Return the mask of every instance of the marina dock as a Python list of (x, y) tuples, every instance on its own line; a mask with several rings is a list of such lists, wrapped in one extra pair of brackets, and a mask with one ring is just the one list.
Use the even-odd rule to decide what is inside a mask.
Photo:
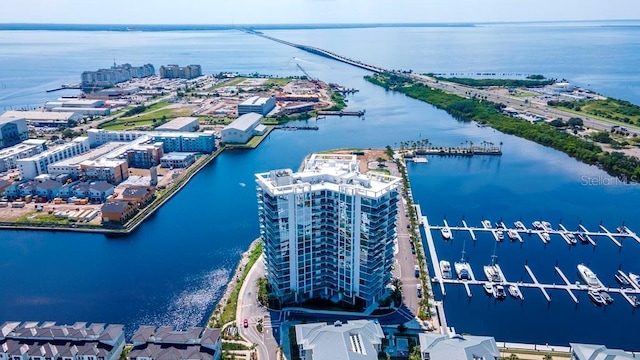
[(430, 231), (429, 230), (430, 227), (426, 216), (421, 216), (423, 226), (424, 226), (431, 259), (431, 263), (435, 276), (438, 280), (440, 287), (442, 295), (445, 296), (446, 294), (439, 263), (437, 253), (435, 249), (435, 245)]
[(563, 224), (559, 224), (559, 229), (555, 230), (544, 230), (525, 227), (525, 229), (514, 229), (508, 227), (503, 224), (504, 228), (499, 229), (494, 227), (488, 228), (481, 226), (477, 227), (469, 226), (465, 220), (462, 220), (462, 226), (451, 226), (444, 220), (444, 226), (429, 226), (429, 229), (439, 231), (444, 228), (448, 228), (451, 232), (453, 239), (453, 233), (459, 231), (464, 232), (468, 232), (473, 240), (477, 240), (477, 236), (476, 232), (490, 232), (496, 241), (506, 241), (498, 238), (498, 231), (503, 231), (503, 238), (507, 238), (507, 231), (514, 230), (517, 234), (517, 241), (524, 242), (523, 234), (535, 234), (545, 243), (547, 243), (543, 236), (545, 232), (550, 235), (558, 235), (570, 245), (575, 245), (577, 241), (571, 241), (567, 235), (571, 233), (574, 237), (580, 234), (592, 245), (596, 246), (597, 244), (593, 237), (606, 237), (619, 247), (623, 247), (619, 239), (632, 238), (640, 243), (637, 235), (626, 227), (627, 232), (619, 232), (613, 233), (608, 230), (602, 224), (600, 227), (601, 231), (590, 231), (583, 225), (579, 223), (577, 231), (569, 231)]
[(337, 111), (323, 111), (321, 110), (316, 113), (320, 116), (352, 116), (361, 117), (365, 115), (365, 111), (364, 110), (356, 111), (341, 111), (343, 110)]
[[(526, 271), (527, 271), (533, 282), (533, 286), (539, 288), (548, 302), (552, 301), (551, 300), (551, 299), (545, 288), (540, 284), (532, 271), (528, 265), (524, 265)], [(523, 283), (524, 284), (519, 284), (522, 286), (526, 285)]]
[[(565, 283), (567, 285), (571, 285), (570, 281), (569, 281), (561, 270), (558, 266), (555, 266), (555, 269), (557, 273), (558, 273)], [(567, 287), (566, 290), (574, 302), (577, 303), (579, 302), (577, 298), (573, 293), (571, 289), (572, 288)]]

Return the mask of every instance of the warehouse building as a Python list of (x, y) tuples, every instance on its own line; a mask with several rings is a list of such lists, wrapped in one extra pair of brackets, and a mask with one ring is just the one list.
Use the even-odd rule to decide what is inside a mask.
[(247, 99), (238, 105), (238, 116), (250, 113), (257, 113), (266, 116), (269, 112), (275, 108), (276, 102), (276, 96), (267, 97), (263, 97), (255, 96)]
[[(66, 127), (71, 122), (76, 122), (83, 118), (82, 114), (75, 112), (71, 112), (74, 110), (67, 109), (66, 112), (54, 112), (32, 111), (8, 111), (1, 115), (0, 119), (10, 118), (23, 119), (25, 120), (27, 125), (38, 127), (59, 127), (61, 126)], [(25, 125), (25, 131), (27, 131)]]
[(242, 144), (246, 143), (255, 135), (263, 135), (266, 131), (266, 126), (262, 125), (261, 123), (263, 116), (255, 112), (243, 115), (221, 130), (221, 142), (229, 144)]
[(193, 132), (199, 129), (199, 121), (197, 117), (179, 117), (155, 128), (154, 131), (164, 131), (187, 132)]

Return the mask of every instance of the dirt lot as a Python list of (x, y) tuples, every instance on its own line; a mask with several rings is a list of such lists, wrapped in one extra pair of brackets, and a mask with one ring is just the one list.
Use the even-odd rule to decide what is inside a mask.
[[(66, 211), (91, 210), (100, 210), (101, 204), (76, 205), (72, 204), (35, 203), (28, 203), (22, 208), (12, 208), (10, 202), (9, 207), (4, 208), (0, 208), (0, 221), (7, 222), (16, 221), (26, 216), (32, 216), (36, 217), (49, 216), (49, 211)], [(99, 213), (90, 223), (93, 224), (101, 224), (101, 217)], [(42, 206), (42, 211), (37, 211), (35, 206)]]

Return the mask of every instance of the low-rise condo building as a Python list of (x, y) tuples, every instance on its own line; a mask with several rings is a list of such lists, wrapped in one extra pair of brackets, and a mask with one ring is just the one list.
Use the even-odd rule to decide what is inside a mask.
[(298, 347), (301, 360), (377, 360), (382, 347), (382, 341), (385, 336), (379, 323), (369, 320), (352, 320), (345, 323), (338, 321), (331, 325), (324, 323), (316, 323), (295, 325), (296, 342)]
[(132, 338), (133, 347), (126, 357), (127, 360), (151, 360), (200, 359), (216, 360), (220, 359), (222, 350), (221, 345), (220, 329), (211, 328), (193, 327), (183, 331), (177, 331), (169, 326), (164, 326), (156, 328), (155, 326), (141, 326), (134, 334)]

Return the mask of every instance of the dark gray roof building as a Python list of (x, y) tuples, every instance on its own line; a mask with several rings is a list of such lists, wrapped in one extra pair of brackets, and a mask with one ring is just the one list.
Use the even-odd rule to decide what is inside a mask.
[(132, 338), (132, 342), (134, 346), (127, 356), (129, 360), (145, 359), (164, 360), (182, 359), (199, 360), (218, 360), (221, 355), (220, 329), (216, 329), (197, 327), (190, 328), (185, 331), (176, 331), (171, 327), (165, 326), (157, 328), (150, 326), (141, 326), (134, 334)]
[(45, 322), (41, 324), (37, 322), (5, 322), (0, 328), (0, 358), (11, 359), (15, 357), (24, 358), (46, 358), (68, 360), (90, 357), (94, 359), (105, 360), (114, 360), (118, 358), (124, 346), (124, 338), (123, 325), (92, 324), (87, 327), (87, 323), (79, 322), (72, 325), (57, 325), (53, 322)]

